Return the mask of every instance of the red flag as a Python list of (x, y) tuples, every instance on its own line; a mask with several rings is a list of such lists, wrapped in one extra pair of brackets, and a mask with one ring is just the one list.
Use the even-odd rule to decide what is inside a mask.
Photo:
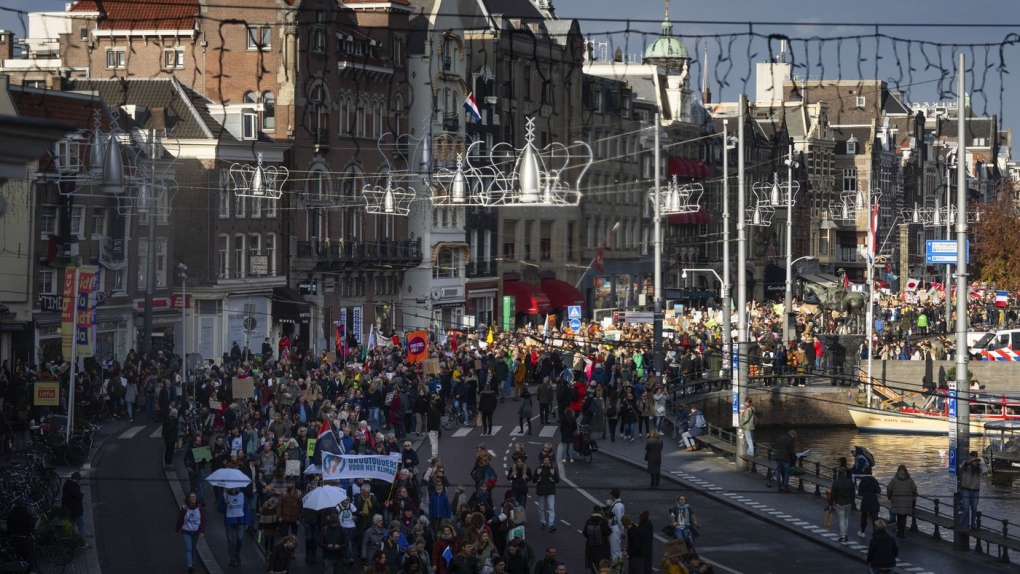
[(850, 283), (848, 275), (845, 271), (844, 273), (843, 280), (843, 285), (844, 289), (849, 290), (850, 286)]
[(313, 461), (317, 464), (321, 466), (321, 459), (323, 451), (334, 454), (344, 454), (343, 444), (338, 441), (328, 418), (325, 418), (320, 428), (317, 436), (313, 454)]
[(450, 336), (451, 334), (450, 341), (451, 350), (454, 354), (458, 351), (458, 347), (457, 338), (456, 332), (451, 331)]
[(592, 267), (593, 267), (600, 272), (604, 272), (604, 247), (600, 247), (592, 263)]

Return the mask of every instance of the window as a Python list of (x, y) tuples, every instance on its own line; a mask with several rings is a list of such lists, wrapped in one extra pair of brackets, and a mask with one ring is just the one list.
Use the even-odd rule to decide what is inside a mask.
[(55, 269), (47, 268), (39, 269), (39, 282), (38, 293), (41, 294), (51, 295), (57, 293), (57, 275)]
[(855, 155), (857, 152), (857, 143), (856, 139), (851, 138), (851, 140), (847, 141), (846, 148), (846, 153), (849, 155)]
[(109, 69), (122, 69), (126, 67), (126, 49), (111, 49), (107, 51), (107, 60), (106, 67)]
[(245, 271), (245, 234), (237, 234), (234, 238), (234, 249), (233, 270), (234, 276), (239, 278), (244, 277)]
[(89, 32), (88, 27), (84, 26), (82, 26), (79, 30), (79, 36), (81, 40), (88, 40), (89, 36)]
[(448, 248), (444, 248), (439, 251), (433, 270), (433, 278), (452, 278), (459, 277), (460, 258), (458, 254), (454, 249)]
[(567, 231), (566, 244), (565, 259), (569, 261), (573, 260), (574, 248), (575, 222), (573, 221), (568, 222)]
[(219, 205), (218, 214), (219, 218), (228, 218), (230, 213), (230, 189), (221, 189), (219, 193)]
[(273, 93), (269, 91), (262, 93), (262, 102), (263, 106), (262, 115), (262, 126), (264, 131), (271, 131), (275, 130), (275, 97)]
[(148, 239), (138, 239), (138, 249), (137, 253), (138, 257), (137, 276), (137, 288), (140, 290), (146, 288), (147, 271), (149, 259), (148, 256)]
[(277, 215), (277, 207), (278, 199), (267, 198), (266, 201), (266, 218), (275, 218)]
[(398, 66), (401, 66), (403, 62), (402, 57), (402, 47), (403, 39), (401, 36), (397, 36), (392, 39), (392, 62)]
[(235, 218), (245, 218), (245, 199), (243, 196), (239, 196), (235, 198), (235, 205), (234, 214)]
[(71, 212), (71, 223), (69, 231), (70, 233), (79, 239), (84, 238), (85, 228), (85, 206), (73, 206)]
[(106, 236), (106, 228), (107, 216), (105, 208), (93, 208), (92, 223), (92, 232), (93, 236)]
[(529, 65), (525, 65), (523, 71), (523, 96), (525, 101), (531, 101), (532, 97), (532, 67)]
[(117, 270), (111, 272), (111, 276), (110, 289), (114, 292), (121, 293), (125, 291), (125, 270)]
[(256, 233), (249, 233), (248, 243), (249, 255), (252, 256), (257, 256), (261, 254), (261, 236)]
[(163, 63), (164, 69), (177, 69), (184, 68), (184, 48), (171, 48), (169, 49), (164, 49), (163, 56), (164, 56)]
[(267, 270), (269, 275), (274, 276), (276, 275), (276, 233), (267, 233), (265, 236), (265, 254), (267, 261)]
[(503, 258), (506, 260), (513, 260), (516, 258), (515, 253), (515, 241), (503, 242)]
[(857, 96), (856, 101), (857, 108), (858, 107), (864, 107), (866, 104), (866, 98), (863, 96)]
[(312, 31), (311, 44), (311, 50), (313, 53), (324, 54), (326, 49), (326, 30), (321, 28), (316, 28)]
[(546, 221), (540, 223), (540, 259), (544, 261), (551, 260), (552, 256), (551, 251), (552, 222), (544, 222)]
[(248, 50), (260, 50), (265, 51), (271, 49), (271, 27), (266, 25), (258, 26), (248, 26)]
[(857, 169), (843, 169), (843, 191), (857, 191)]
[(225, 278), (229, 277), (230, 264), (229, 255), (229, 236), (226, 234), (220, 234), (218, 241), (218, 274), (220, 278)]
[(257, 139), (258, 129), (258, 115), (254, 112), (246, 112), (242, 112), (242, 140), (253, 140)]

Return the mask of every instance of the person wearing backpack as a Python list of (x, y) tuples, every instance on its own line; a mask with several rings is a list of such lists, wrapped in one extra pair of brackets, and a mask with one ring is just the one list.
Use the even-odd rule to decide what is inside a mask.
[(740, 415), (739, 424), (745, 438), (746, 450), (747, 457), (754, 457), (754, 449), (753, 432), (757, 425), (757, 416), (751, 398), (747, 398), (745, 409)]
[(582, 528), (582, 532), (585, 538), (584, 563), (587, 571), (595, 574), (599, 574), (599, 565), (603, 560), (610, 561), (611, 557), (608, 541), (612, 531), (600, 505), (596, 505)]
[(688, 430), (682, 434), (683, 443), (681, 446), (685, 447), (687, 451), (695, 451), (697, 448), (695, 437), (706, 434), (707, 430), (707, 422), (704, 416), (695, 404), (690, 407), (690, 413), (689, 420), (691, 424)]

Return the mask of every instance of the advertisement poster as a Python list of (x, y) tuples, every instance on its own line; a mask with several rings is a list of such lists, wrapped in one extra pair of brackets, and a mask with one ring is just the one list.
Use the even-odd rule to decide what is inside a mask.
[(94, 323), (95, 295), (96, 288), (97, 270), (96, 266), (82, 266), (77, 268), (77, 287), (75, 283), (76, 268), (65, 268), (61, 314), (62, 352), (67, 361), (71, 358), (71, 346), (73, 342), (77, 344), (77, 357), (82, 358), (93, 357), (95, 342)]
[(36, 382), (33, 386), (33, 404), (36, 406), (59, 406), (59, 382)]
[(349, 332), (355, 339), (360, 347), (364, 340), (362, 315), (364, 307), (358, 306), (352, 308), (352, 320)]

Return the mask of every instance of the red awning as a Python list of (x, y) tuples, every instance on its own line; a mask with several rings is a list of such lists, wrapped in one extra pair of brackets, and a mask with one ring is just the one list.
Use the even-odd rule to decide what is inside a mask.
[(551, 279), (542, 279), (542, 291), (546, 294), (550, 301), (553, 309), (561, 309), (565, 310), (568, 306), (584, 306), (584, 299), (580, 291), (576, 289), (573, 285), (564, 281), (549, 278)]
[(675, 225), (697, 225), (708, 224), (712, 222), (711, 214), (705, 209), (703, 208), (694, 213), (674, 214), (668, 216), (668, 223)]
[(553, 308), (550, 300), (542, 290), (529, 283), (522, 281), (503, 281), (503, 294), (515, 297), (515, 309), (517, 313), (523, 313), (528, 315), (543, 314), (549, 313)]
[(693, 178), (706, 178), (711, 175), (711, 171), (708, 165), (703, 162), (698, 160), (679, 158), (669, 158), (667, 166), (668, 176), (676, 175), (680, 177)]

